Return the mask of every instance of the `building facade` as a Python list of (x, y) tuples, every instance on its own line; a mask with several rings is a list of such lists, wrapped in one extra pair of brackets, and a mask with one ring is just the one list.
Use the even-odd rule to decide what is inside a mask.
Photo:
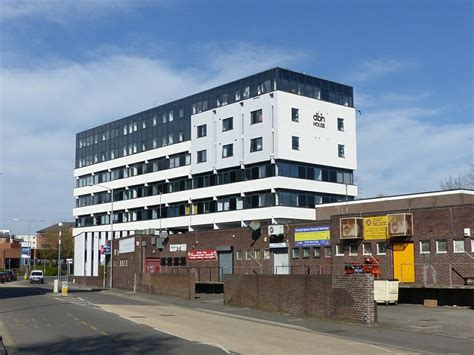
[(253, 221), (269, 224), (298, 223), (314, 219), (314, 205), (332, 202), (352, 200), (358, 193), (353, 181), (353, 172), (357, 167), (355, 110), (353, 104), (353, 91), (351, 87), (279, 68), (270, 70), (217, 87), (77, 134), (76, 147), (75, 189), (76, 207), (73, 212), (76, 219), (75, 235), (75, 274), (79, 276), (98, 276), (99, 264), (105, 259), (98, 252), (113, 233), (115, 238), (122, 238), (143, 230), (166, 231), (172, 233), (245, 227)]

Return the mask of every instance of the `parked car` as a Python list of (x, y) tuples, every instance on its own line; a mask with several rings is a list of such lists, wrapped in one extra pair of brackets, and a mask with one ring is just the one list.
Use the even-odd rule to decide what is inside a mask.
[(9, 281), (17, 281), (17, 277), (16, 273), (12, 270), (6, 270), (6, 274), (7, 273), (9, 277)]
[(30, 283), (44, 283), (43, 271), (37, 270), (33, 270), (35, 271), (32, 271), (29, 279)]
[(0, 274), (0, 282), (3, 283), (8, 282), (9, 277), (7, 273), (5, 271), (1, 271)]

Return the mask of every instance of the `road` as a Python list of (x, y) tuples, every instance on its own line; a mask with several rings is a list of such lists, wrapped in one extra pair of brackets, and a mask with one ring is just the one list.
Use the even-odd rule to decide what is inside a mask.
[[(82, 353), (86, 351), (124, 353), (211, 354), (215, 353), (278, 354), (350, 353), (355, 354), (406, 353), (473, 353), (474, 337), (471, 331), (474, 310), (427, 309), (422, 307), (380, 307), (381, 323), (375, 328), (307, 318), (299, 318), (277, 315), (244, 308), (222, 306), (222, 298), (209, 296), (193, 302), (144, 294), (135, 294), (119, 290), (95, 292), (88, 290), (76, 290), (67, 297), (56, 296), (51, 293), (51, 285), (30, 285), (19, 282), (11, 284), (0, 285), (0, 334), (6, 334), (22, 353)], [(2, 321), (6, 328), (2, 333)], [(463, 331), (458, 324), (464, 324)], [(453, 318), (455, 323), (446, 320)]]
[[(70, 298), (55, 297), (50, 291), (51, 287), (31, 286), (23, 282), (0, 285), (0, 332), (10, 353), (35, 354), (73, 354), (96, 353), (135, 354), (139, 353), (170, 354), (221, 354), (225, 353), (222, 349), (182, 339), (124, 319), (111, 313), (104, 311), (72, 293)], [(141, 302), (128, 300), (127, 303), (137, 305)], [(84, 295), (86, 291), (79, 294)]]

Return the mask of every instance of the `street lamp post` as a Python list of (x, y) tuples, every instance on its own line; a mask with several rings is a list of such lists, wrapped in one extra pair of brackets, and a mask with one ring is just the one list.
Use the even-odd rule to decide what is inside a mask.
[[(111, 205), (110, 218), (111, 234), (110, 263), (111, 263), (110, 274), (109, 288), (112, 289), (113, 287), (113, 266), (114, 268), (113, 261), (114, 249), (113, 245), (114, 239), (114, 231), (113, 227), (114, 219), (114, 211), (113, 207), (114, 201), (114, 189), (100, 184), (96, 184), (94, 185), (88, 185), (91, 186), (98, 186), (106, 189), (111, 195)], [(105, 274), (104, 276), (104, 286), (105, 284)], [(106, 265), (105, 268), (106, 270)]]
[(61, 287), (60, 285), (61, 283), (61, 239), (62, 229), (63, 223), (61, 222), (58, 223), (59, 230), (58, 249), (58, 286)]
[[(12, 220), (17, 221), (28, 222), (28, 237), (30, 237), (31, 229), (31, 222), (45, 222), (45, 220), (43, 219), (23, 219), (15, 218)], [(36, 234), (35, 237), (34, 253), (33, 260), (33, 266), (36, 267), (36, 251), (37, 247), (36, 238)], [(31, 261), (30, 264), (31, 266)], [(31, 246), (30, 247), (31, 249)]]

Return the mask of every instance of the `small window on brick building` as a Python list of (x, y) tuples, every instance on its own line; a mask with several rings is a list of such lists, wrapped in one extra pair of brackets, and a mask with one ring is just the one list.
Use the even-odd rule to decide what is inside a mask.
[(263, 259), (265, 260), (269, 260), (271, 258), (270, 255), (270, 250), (268, 249), (264, 249), (263, 252)]
[(464, 253), (465, 251), (465, 243), (463, 239), (461, 240), (454, 240), (453, 243), (453, 252), (456, 253)]
[(386, 255), (386, 246), (385, 242), (379, 242), (376, 244), (377, 254), (378, 255)]
[(358, 248), (357, 244), (350, 244), (349, 247), (349, 255), (352, 256), (357, 256), (358, 254)]
[(242, 250), (237, 250), (236, 253), (236, 259), (238, 260), (242, 260)]
[(313, 250), (313, 257), (316, 258), (320, 258), (321, 256), (321, 248), (319, 247), (314, 247)]
[(245, 260), (249, 260), (253, 259), (251, 257), (251, 252), (247, 250), (245, 251), (244, 252), (244, 256)]
[(336, 244), (336, 256), (344, 256), (344, 245), (342, 244)]
[(474, 253), (474, 239), (472, 239), (471, 242), (471, 253)]
[(324, 248), (324, 253), (325, 257), (330, 258), (328, 257), (332, 257), (332, 248), (329, 246), (328, 246)]
[(254, 256), (255, 260), (260, 260), (261, 258), (261, 256), (262, 254), (260, 249), (256, 249), (254, 252)]
[(372, 253), (372, 249), (371, 244), (369, 241), (368, 243), (364, 243), (362, 244), (363, 250), (363, 255), (371, 255)]
[(303, 258), (309, 258), (310, 256), (310, 249), (308, 248), (303, 248)]
[(431, 251), (431, 247), (429, 239), (424, 241), (420, 241), (420, 254), (429, 254)]
[(436, 243), (436, 253), (447, 253), (447, 240), (437, 240)]
[(292, 258), (295, 258), (293, 259), (299, 258), (300, 253), (299, 248), (293, 248), (292, 251)]

